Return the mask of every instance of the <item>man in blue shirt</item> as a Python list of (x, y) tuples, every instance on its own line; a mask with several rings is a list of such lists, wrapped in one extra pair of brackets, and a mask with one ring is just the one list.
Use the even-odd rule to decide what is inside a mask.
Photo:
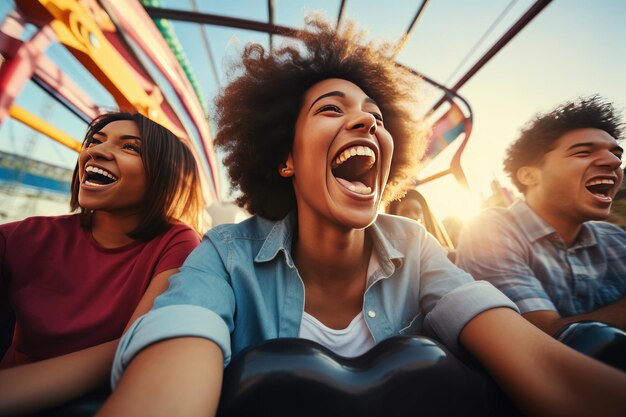
[(477, 278), (490, 281), (515, 302), (525, 318), (552, 336), (567, 323), (583, 320), (598, 320), (626, 329), (626, 232), (611, 224), (600, 221), (608, 218), (612, 202), (622, 182), (624, 174), (621, 166), (622, 148), (618, 143), (623, 133), (623, 123), (611, 104), (596, 96), (564, 104), (548, 114), (538, 116), (525, 127), (520, 136), (508, 149), (504, 165), (513, 182), (524, 195), (524, 201), (518, 201), (507, 209), (494, 208), (484, 211), (464, 229), (458, 249), (458, 264)]

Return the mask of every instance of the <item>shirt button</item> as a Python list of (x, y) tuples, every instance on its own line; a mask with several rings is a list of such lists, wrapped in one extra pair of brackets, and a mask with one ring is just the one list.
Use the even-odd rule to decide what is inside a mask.
[(367, 313), (370, 318), (375, 318), (376, 316), (376, 312), (373, 310), (369, 310), (368, 313)]

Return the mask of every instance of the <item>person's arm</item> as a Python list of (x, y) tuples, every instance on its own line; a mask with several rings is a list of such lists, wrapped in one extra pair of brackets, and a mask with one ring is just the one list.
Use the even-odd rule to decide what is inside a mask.
[[(106, 343), (64, 355), (0, 371), (0, 415), (31, 412), (48, 408), (74, 399), (107, 385), (118, 339)], [(137, 318), (146, 313), (151, 307), (155, 298), (167, 288), (169, 277), (179, 270), (171, 269), (160, 273), (154, 277), (136, 308), (126, 328)]]
[(214, 416), (219, 402), (223, 372), (223, 359), (222, 352), (216, 344), (207, 339), (191, 337), (170, 339), (151, 345), (136, 356), (129, 365), (113, 393), (97, 415), (101, 417), (112, 416), (154, 416), (176, 416), (180, 417), (191, 416)]
[(487, 280), (496, 286), (516, 303), (522, 312), (524, 318), (547, 333), (553, 335), (563, 326), (570, 323), (583, 320), (601, 321), (626, 330), (626, 298), (588, 313), (564, 317), (559, 314), (544, 289), (542, 284), (528, 264), (527, 250), (522, 244), (523, 239), (517, 239), (512, 230), (516, 226), (503, 222), (500, 212), (494, 211), (494, 220), (489, 222), (489, 216), (482, 215), (464, 227), (457, 253), (457, 264), (477, 279)]
[[(486, 282), (471, 282), (461, 285), (460, 276), (452, 287), (443, 288), (446, 281), (451, 281), (454, 274), (450, 267), (444, 269), (443, 261), (437, 262), (437, 257), (429, 256), (430, 251), (427, 245), (421, 252), (423, 259), (422, 279), (430, 279), (421, 295), (427, 314), (425, 321), (426, 329), (430, 328), (447, 347), (454, 351), (461, 345), (477, 358), (503, 389), (528, 416), (608, 416), (619, 415), (626, 407), (626, 374), (575, 351), (554, 339), (534, 326), (515, 311), (514, 305), (492, 286)], [(429, 289), (441, 287), (438, 293)]]
[(587, 320), (600, 321), (622, 329), (626, 331), (626, 296), (613, 303), (587, 313), (572, 316), (562, 317), (557, 311), (544, 310), (528, 312), (522, 316), (534, 325), (550, 335), (554, 335), (561, 328), (567, 324), (580, 321)]
[(495, 308), (481, 313), (468, 322), (461, 332), (459, 342), (476, 357), (525, 414), (532, 416), (568, 417), (585, 416), (622, 416), (626, 406), (626, 374), (579, 353), (555, 340), (532, 325), (512, 310), (504, 308)]
[(219, 398), (223, 368), (231, 360), (231, 335), (234, 330), (235, 297), (224, 261), (229, 258), (228, 247), (222, 240), (222, 234), (215, 231), (207, 234), (200, 245), (191, 254), (181, 268), (181, 272), (171, 278), (168, 290), (156, 300), (150, 312), (136, 321), (122, 337), (115, 356), (111, 376), (114, 391), (98, 415), (174, 415), (179, 416), (190, 415), (207, 416), (215, 412)]
[(118, 340), (114, 340), (106, 343), (57, 357), (0, 371), (0, 415), (13, 415), (23, 413), (28, 413), (48, 408), (76, 398), (97, 388), (104, 386), (110, 373), (111, 366)]

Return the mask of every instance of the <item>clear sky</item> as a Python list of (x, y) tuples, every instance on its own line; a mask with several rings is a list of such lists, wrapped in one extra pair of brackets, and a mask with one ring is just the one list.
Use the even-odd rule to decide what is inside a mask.
[[(451, 178), (439, 180), (423, 189), (439, 217), (472, 215), (478, 207), (479, 196), (488, 194), (490, 181), (495, 177), (506, 185), (510, 185), (501, 168), (504, 149), (516, 136), (521, 126), (537, 112), (548, 111), (559, 103), (584, 95), (599, 93), (615, 102), (619, 108), (626, 108), (626, 0), (555, 0), (458, 92), (470, 103), (474, 113), (474, 129), (462, 160), (473, 197), (467, 197)], [(399, 61), (446, 85), (452, 85), (535, 1), (528, 0), (431, 0), (400, 57)], [(226, 79), (225, 72), (228, 62), (236, 57), (242, 45), (251, 40), (267, 43), (269, 37), (253, 32), (208, 26), (204, 27), (218, 71), (217, 76), (211, 72), (205, 49), (199, 43), (199, 26), (187, 23), (175, 23), (174, 28), (193, 67), (207, 104)], [(406, 29), (421, 2), (413, 0), (347, 0), (345, 17), (354, 19), (376, 39), (396, 41)], [(0, 150), (31, 155), (35, 158), (73, 168), (75, 154), (23, 128), (17, 122), (6, 122), (0, 129)], [(184, 0), (161, 1), (163, 7), (191, 9), (195, 2), (200, 11), (262, 21), (267, 21), (267, 0), (200, 1)], [(307, 11), (323, 9), (332, 19), (337, 16), (340, 0), (275, 0), (275, 23), (299, 28)], [(62, 121), (60, 127), (78, 139), (84, 132), (84, 124), (64, 110), (47, 103), (48, 99), (33, 86), (29, 86), (18, 100), (19, 104), (49, 119)], [(103, 105), (112, 106), (112, 100), (88, 75), (82, 72), (73, 58), (58, 46), (46, 53), (63, 67)], [(427, 169), (445, 165), (447, 156), (443, 155)], [(11, 2), (1, 2), (0, 15), (10, 8)], [(500, 16), (499, 23), (494, 26), (489, 36), (484, 35)]]

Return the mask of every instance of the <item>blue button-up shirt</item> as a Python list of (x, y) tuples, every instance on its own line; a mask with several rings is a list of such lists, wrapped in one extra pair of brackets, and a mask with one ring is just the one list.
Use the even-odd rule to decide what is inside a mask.
[(540, 310), (558, 311), (563, 317), (588, 312), (616, 301), (626, 295), (626, 232), (616, 226), (606, 222), (584, 222), (573, 246), (567, 247), (556, 231), (540, 217), (524, 202), (517, 201), (509, 209), (495, 208), (484, 211), (473, 221), (464, 227), (457, 250), (457, 264), (477, 278), (490, 281), (516, 303), (522, 313)]
[[(217, 226), (205, 235), (201, 244), (189, 257), (179, 273), (171, 277), (168, 291), (156, 299), (152, 310), (133, 325), (120, 342), (114, 363), (112, 379), (114, 385), (134, 355), (152, 343), (173, 337), (194, 336), (210, 339), (220, 347), (228, 364), (232, 354), (268, 339), (298, 336), (304, 308), (304, 286), (292, 257), (292, 239), (297, 227), (297, 214), (293, 213), (277, 223), (255, 216), (239, 224)], [(455, 266), (448, 260), (446, 252), (424, 228), (415, 222), (394, 216), (380, 215), (375, 223), (367, 228), (379, 265), (369, 274), (363, 302), (366, 323), (376, 342), (398, 335), (418, 335), (426, 331), (435, 335), (451, 349), (456, 350), (458, 335), (467, 322), (481, 312), (494, 307), (507, 307), (515, 309), (515, 305), (488, 282), (475, 282), (470, 275)]]

